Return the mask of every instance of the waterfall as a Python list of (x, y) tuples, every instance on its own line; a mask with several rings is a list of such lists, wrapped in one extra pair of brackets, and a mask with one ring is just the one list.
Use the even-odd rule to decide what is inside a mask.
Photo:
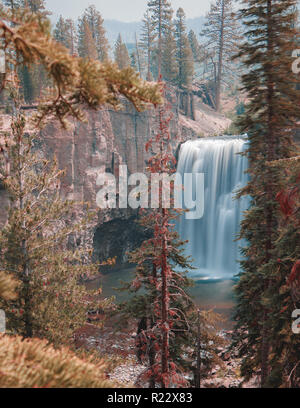
[(186, 142), (181, 146), (177, 171), (182, 177), (186, 173), (204, 173), (205, 192), (204, 197), (205, 206), (203, 219), (187, 220), (184, 214), (180, 217), (176, 227), (182, 239), (189, 241), (186, 247), (186, 255), (190, 255), (193, 259), (196, 270), (191, 273), (192, 277), (204, 279), (230, 279), (239, 272), (240, 267), (238, 260), (242, 259), (239, 249), (241, 242), (235, 242), (238, 234), (243, 213), (249, 207), (249, 200), (246, 196), (238, 200), (234, 199), (235, 192), (247, 184), (248, 176), (244, 173), (247, 169), (247, 158), (238, 154), (246, 149), (247, 140), (244, 136), (238, 137), (224, 137), (204, 139)]

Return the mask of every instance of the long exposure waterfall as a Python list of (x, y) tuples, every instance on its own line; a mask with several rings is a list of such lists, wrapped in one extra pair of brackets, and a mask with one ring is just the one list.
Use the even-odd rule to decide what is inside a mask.
[(201, 219), (189, 220), (183, 214), (178, 221), (177, 229), (182, 239), (190, 241), (186, 247), (186, 253), (193, 258), (196, 270), (192, 272), (192, 276), (204, 279), (222, 279), (231, 278), (239, 272), (239, 265), (238, 261), (241, 257), (239, 249), (241, 243), (235, 241), (238, 234), (243, 213), (248, 207), (249, 203), (247, 197), (239, 200), (234, 199), (236, 191), (246, 185), (248, 177), (245, 173), (247, 166), (247, 158), (237, 154), (245, 150), (247, 141), (245, 137), (224, 137), (220, 138), (201, 139), (184, 143), (181, 147), (179, 156), (178, 171), (182, 176), (186, 173), (204, 173), (205, 193), (205, 200), (204, 215)]

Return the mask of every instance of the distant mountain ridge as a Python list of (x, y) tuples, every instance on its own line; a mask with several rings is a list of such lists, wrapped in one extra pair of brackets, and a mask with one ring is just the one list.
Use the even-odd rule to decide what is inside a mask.
[[(104, 25), (107, 32), (107, 37), (111, 45), (114, 44), (119, 34), (120, 33), (124, 42), (129, 44), (135, 42), (135, 32), (139, 36), (142, 26), (142, 22), (124, 22), (116, 20), (105, 20)], [(192, 29), (198, 35), (202, 29), (204, 23), (205, 17), (201, 16), (191, 19), (187, 19), (186, 23), (188, 31)]]

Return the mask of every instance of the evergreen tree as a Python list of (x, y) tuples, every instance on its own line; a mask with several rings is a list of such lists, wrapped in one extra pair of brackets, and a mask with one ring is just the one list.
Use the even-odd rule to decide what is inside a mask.
[[(86, 8), (81, 19), (80, 19), (82, 27), (80, 27), (80, 31), (86, 34), (81, 33), (80, 38), (80, 55), (84, 54), (84, 46), (88, 38), (91, 43), (91, 48), (96, 48), (97, 57), (102, 63), (108, 59), (109, 48), (109, 44), (106, 36), (106, 32), (103, 25), (104, 21), (100, 13), (96, 10), (95, 6), (90, 6)], [(86, 40), (85, 35), (87, 38)]]
[(76, 49), (76, 30), (74, 22), (70, 19), (64, 20), (62, 16), (61, 15), (58, 21), (54, 30), (54, 36), (55, 40), (63, 45), (68, 49), (70, 50), (71, 55), (75, 55)]
[[(174, 339), (174, 333), (185, 335), (189, 330), (187, 313), (193, 307), (193, 303), (184, 290), (190, 283), (184, 274), (180, 275), (175, 270), (176, 265), (185, 268), (190, 268), (189, 261), (183, 256), (181, 248), (183, 243), (179, 241), (178, 236), (171, 227), (171, 222), (176, 217), (171, 210), (164, 208), (160, 202), (158, 209), (146, 213), (142, 220), (142, 224), (153, 231), (153, 237), (143, 243), (142, 247), (133, 254), (131, 261), (138, 265), (135, 279), (130, 286), (135, 293), (141, 288), (146, 289), (146, 295), (136, 296), (133, 300), (134, 307), (137, 313), (141, 313), (141, 322), (138, 339), (141, 344), (141, 353), (147, 356), (149, 360), (149, 369), (147, 374), (150, 379), (150, 386), (160, 384), (162, 388), (168, 388), (174, 385), (183, 387), (186, 383), (176, 360), (180, 360), (180, 348)], [(156, 136), (147, 143), (146, 150), (154, 153), (149, 162), (148, 169), (149, 173), (168, 174), (173, 175), (175, 160), (169, 149), (170, 143), (169, 123), (171, 119), (169, 108), (167, 104), (158, 110), (158, 128)], [(132, 310), (132, 301), (126, 307)], [(159, 191), (162, 192), (162, 187), (158, 186)]]
[(153, 56), (153, 52), (155, 47), (155, 35), (154, 30), (151, 19), (150, 18), (149, 11), (147, 11), (144, 16), (142, 28), (142, 30), (140, 42), (140, 46), (144, 53), (146, 58), (147, 72), (146, 79), (150, 82), (153, 78), (151, 70), (151, 65)]
[[(33, 103), (37, 98), (41, 96), (42, 89), (45, 88), (45, 84), (47, 84), (47, 80), (43, 68), (40, 66), (32, 66), (29, 70), (29, 67), (25, 66), (19, 69), (19, 73), (22, 85), (23, 95), (25, 102), (29, 104)], [(3, 3), (13, 11), (15, 10), (27, 8), (38, 17), (43, 18), (47, 17), (50, 13), (46, 9), (44, 0), (5, 0)]]
[(190, 43), (190, 45), (193, 55), (194, 61), (195, 63), (199, 63), (201, 60), (201, 48), (196, 35), (194, 31), (192, 30), (190, 30), (188, 35), (188, 39)]
[(94, 109), (107, 103), (116, 109), (121, 107), (118, 95), (122, 94), (133, 103), (137, 110), (143, 110), (151, 103), (161, 103), (161, 96), (158, 91), (159, 85), (146, 83), (131, 68), (121, 71), (113, 64), (106, 61), (104, 65), (99, 62), (88, 61), (70, 56), (62, 45), (54, 41), (49, 32), (49, 20), (42, 15), (40, 16), (32, 13), (0, 8), (0, 38), (6, 45), (5, 52), (6, 60), (10, 61), (3, 79), (3, 83), (10, 78), (12, 71), (8, 68), (13, 66), (15, 70), (19, 70), (26, 66), (30, 68), (36, 64), (40, 64), (51, 79), (51, 98), (40, 105), (34, 122), (41, 125), (48, 115), (54, 115), (65, 127), (67, 123), (67, 118), (70, 114), (77, 119), (84, 119), (82, 105)]
[(165, 29), (164, 34), (162, 41), (161, 72), (163, 80), (170, 83), (175, 85), (177, 81), (178, 77), (178, 63), (176, 58), (177, 50), (177, 46), (175, 36), (175, 28), (173, 22), (170, 22), (168, 28)]
[(2, 0), (3, 4), (7, 7), (8, 7), (12, 10), (16, 10), (20, 8), (21, 6), (22, 8), (23, 2), (24, 4), (23, 0)]
[[(160, 200), (157, 210), (141, 210), (142, 214), (140, 222), (143, 227), (152, 237), (144, 242), (140, 248), (130, 254), (130, 263), (137, 265), (133, 281), (125, 285), (121, 290), (126, 290), (131, 293), (130, 300), (120, 305), (119, 310), (125, 323), (131, 318), (137, 319), (138, 323), (136, 342), (137, 355), (140, 361), (149, 367), (145, 376), (149, 381), (149, 388), (155, 388), (158, 384), (163, 387), (180, 386), (189, 386), (183, 377), (184, 373), (194, 373), (197, 378), (200, 373), (194, 368), (196, 345), (201, 341), (202, 353), (201, 360), (204, 376), (208, 374), (213, 364), (220, 361), (216, 354), (216, 349), (222, 342), (215, 327), (218, 317), (209, 313), (201, 313), (201, 338), (197, 340), (196, 307), (187, 291), (194, 284), (187, 276), (188, 272), (193, 269), (190, 258), (185, 255), (185, 244), (174, 229), (174, 221), (180, 214), (180, 210), (170, 209), (165, 209)], [(169, 127), (171, 116), (169, 103), (166, 99), (165, 105), (158, 112), (158, 128), (154, 138), (146, 143), (146, 150), (154, 155), (149, 160), (147, 171), (151, 173), (173, 175), (175, 160), (171, 152)], [(161, 184), (157, 189), (162, 197), (164, 188)], [(173, 208), (174, 201), (172, 190), (170, 203)]]
[(233, 13), (233, 0), (216, 0), (211, 6), (210, 12), (207, 14), (205, 26), (201, 34), (206, 39), (204, 46), (208, 51), (212, 59), (212, 74), (215, 88), (216, 106), (216, 110), (220, 112), (221, 106), (221, 91), (224, 80), (225, 74), (229, 75), (232, 71), (232, 67), (230, 63), (232, 57), (237, 50), (238, 42), (240, 38), (237, 21)]
[(71, 19), (67, 19), (65, 23), (66, 23), (66, 34), (65, 45), (70, 51), (72, 56), (76, 54), (77, 46), (77, 34), (75, 24), (73, 20)]
[(135, 48), (136, 58), (137, 70), (142, 76), (144, 69), (144, 63), (143, 56), (141, 52), (140, 46), (138, 40), (137, 33), (135, 33)]
[[(76, 327), (80, 327), (85, 323), (88, 304), (88, 295), (84, 287), (79, 285), (79, 277), (87, 271), (98, 272), (98, 266), (91, 264), (83, 264), (81, 260), (85, 253), (67, 250), (67, 241), (70, 236), (86, 226), (86, 222), (80, 222), (75, 220), (67, 227), (68, 221), (75, 209), (75, 203), (63, 201), (59, 197), (59, 185), (63, 172), (58, 169), (56, 164), (41, 158), (34, 148), (34, 144), (39, 142), (38, 136), (25, 134), (26, 117), (20, 113), (17, 82), (11, 91), (15, 113), (11, 123), (11, 133), (7, 135), (6, 149), (7, 159), (2, 165), (0, 170), (5, 187), (10, 196), (11, 204), (7, 223), (0, 233), (1, 261), (1, 269), (21, 282), (18, 288), (18, 299), (0, 305), (6, 310), (7, 328), (12, 333), (21, 335), (26, 338), (34, 337), (45, 338), (56, 344), (68, 342)], [(6, 174), (8, 160), (10, 174)]]
[(23, 0), (22, 2), (22, 6), (25, 7), (29, 8), (33, 13), (38, 14), (45, 16), (49, 15), (49, 13), (46, 9), (44, 0)]
[(95, 40), (93, 37), (90, 27), (86, 17), (85, 16), (80, 20), (79, 24), (78, 37), (78, 53), (80, 57), (85, 58), (92, 60), (96, 60), (98, 56)]
[(33, 69), (29, 69), (28, 67), (24, 66), (20, 71), (20, 75), (23, 93), (24, 98), (25, 102), (30, 104), (34, 102), (34, 101), (37, 96), (36, 92), (36, 88), (34, 84)]
[[(7, 134), (6, 153), (4, 161), (1, 165), (1, 183), (5, 185), (10, 194), (12, 202), (10, 209), (8, 222), (1, 232), (1, 270), (20, 279), (19, 298), (7, 306), (10, 328), (28, 338), (35, 334), (58, 342), (68, 334), (66, 329), (73, 330), (73, 318), (81, 320), (85, 317), (83, 311), (88, 300), (83, 298), (83, 289), (78, 286), (79, 270), (90, 268), (82, 263), (82, 254), (78, 252), (62, 251), (62, 245), (70, 234), (80, 228), (79, 224), (69, 227), (63, 223), (71, 216), (70, 209), (71, 202), (62, 202), (59, 197), (59, 183), (62, 173), (55, 164), (42, 159), (34, 144), (39, 136), (26, 133), (34, 130), (38, 133), (45, 118), (54, 116), (65, 126), (65, 117), (71, 114), (78, 119), (83, 118), (78, 104), (96, 108), (106, 103), (116, 107), (120, 106), (117, 97), (121, 94), (128, 97), (138, 109), (151, 101), (161, 103), (161, 98), (157, 85), (150, 85), (144, 82), (130, 69), (121, 72), (112, 64), (103, 65), (99, 62), (87, 62), (71, 56), (64, 47), (52, 40), (48, 30), (48, 20), (34, 14), (0, 9), (0, 16), (1, 39), (6, 41), (6, 52), (10, 59), (5, 75), (5, 84), (9, 87), (14, 105), (10, 134)], [(16, 70), (24, 64), (30, 66), (37, 63), (41, 64), (53, 79), (54, 88), (57, 92), (52, 99), (40, 106), (38, 114), (30, 124), (30, 129), (26, 130), (26, 117), (20, 112), (20, 99), (17, 93), (19, 86), (16, 76)]]
[(179, 8), (176, 15), (177, 17), (176, 28), (177, 53), (176, 57), (178, 65), (178, 75), (177, 84), (179, 88), (189, 88), (192, 82), (194, 71), (193, 54), (188, 37), (186, 31), (186, 25), (185, 21), (186, 17), (183, 9)]
[(87, 359), (79, 358), (67, 348), (55, 348), (44, 341), (37, 339), (25, 340), (18, 336), (0, 336), (0, 365), (1, 371), (0, 384), (0, 388), (48, 388), (113, 388), (117, 385), (108, 380), (106, 374), (107, 366), (104, 361), (92, 362), (91, 358)]
[(123, 69), (128, 67), (131, 65), (131, 61), (128, 52), (126, 45), (123, 43), (122, 38), (120, 33), (115, 44), (115, 48), (114, 53), (115, 57), (115, 61), (120, 69)]
[[(173, 48), (173, 38), (171, 33), (172, 31), (172, 23), (173, 11), (171, 7), (171, 3), (167, 0), (149, 0), (148, 3), (148, 8), (153, 28), (153, 32), (155, 33), (155, 39), (157, 43), (157, 77), (159, 78), (162, 72), (163, 58), (163, 54), (165, 50), (165, 57), (167, 56), (166, 49), (166, 38), (164, 40), (163, 37), (167, 37), (172, 41), (171, 45)], [(164, 60), (164, 64), (168, 64), (168, 61)], [(169, 69), (165, 69), (165, 71), (169, 71)]]
[(66, 46), (65, 44), (66, 28), (66, 24), (64, 19), (60, 14), (60, 16), (56, 24), (54, 31), (54, 37), (56, 41)]
[[(113, 386), (112, 382), (107, 381), (105, 370), (107, 366), (102, 360), (92, 363), (91, 358), (87, 359), (80, 359), (67, 348), (54, 348), (48, 344), (48, 342), (37, 339), (31, 340), (16, 336), (0, 336), (0, 367), (1, 371), (0, 384), (0, 388), (33, 388), (37, 387), (44, 388), (108, 388)], [(17, 297), (16, 290), (18, 285), (16, 281), (12, 280), (10, 276), (0, 272), (0, 302), (15, 300)]]
[(133, 51), (130, 56), (131, 63), (131, 67), (135, 69), (135, 71), (138, 71), (138, 68), (137, 55), (135, 51)]
[[(296, 0), (288, 0), (284, 2), (276, 0), (244, 0), (240, 15), (244, 22), (246, 42), (242, 44), (239, 55), (248, 71), (243, 77), (243, 89), (248, 95), (250, 100), (240, 122), (242, 132), (247, 132), (249, 136), (249, 150), (245, 153), (249, 158), (249, 174), (251, 179), (247, 187), (242, 190), (240, 195), (251, 195), (251, 207), (242, 223), (241, 235), (249, 244), (242, 250), (245, 258), (242, 262), (243, 271), (236, 289), (238, 304), (236, 314), (237, 325), (236, 342), (240, 348), (240, 354), (243, 359), (242, 373), (247, 379), (260, 370), (262, 387), (271, 386), (278, 371), (272, 364), (274, 352), (284, 346), (284, 338), (280, 333), (274, 334), (274, 328), (278, 328), (278, 308), (283, 307), (281, 294), (278, 294), (278, 283), (288, 277), (279, 272), (277, 243), (279, 238), (278, 202), (275, 197), (279, 190), (280, 170), (275, 166), (269, 166), (270, 162), (291, 157), (295, 154), (291, 138), (300, 116), (299, 93), (296, 89), (296, 76), (291, 72), (292, 50), (296, 48), (295, 11)], [(275, 307), (275, 298), (278, 303)], [(277, 358), (274, 362), (279, 363)]]
[(295, 310), (300, 309), (300, 241), (299, 237), (300, 225), (300, 156), (292, 159), (275, 161), (269, 165), (279, 167), (281, 174), (280, 184), (281, 190), (277, 195), (277, 199), (280, 205), (279, 216), (279, 238), (276, 244), (276, 249), (278, 253), (277, 279), (274, 283), (272, 302), (272, 312), (273, 318), (272, 329), (272, 334), (273, 352), (270, 359), (271, 374), (269, 382), (272, 387), (279, 387), (300, 388), (299, 348), (300, 350), (300, 337), (291, 330), (291, 323), (290, 318)]

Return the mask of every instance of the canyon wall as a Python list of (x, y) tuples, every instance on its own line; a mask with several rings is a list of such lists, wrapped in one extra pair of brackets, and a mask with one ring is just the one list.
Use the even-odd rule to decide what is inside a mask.
[[(129, 173), (143, 172), (147, 161), (147, 156), (145, 150), (145, 144), (155, 132), (155, 113), (153, 109), (141, 113), (137, 112), (129, 102), (124, 101), (124, 110), (116, 112), (107, 108), (101, 110), (86, 112), (87, 122), (83, 123), (73, 120), (68, 130), (63, 130), (56, 121), (50, 122), (42, 132), (41, 144), (39, 147), (47, 158), (56, 156), (61, 169), (65, 169), (66, 173), (61, 185), (61, 196), (66, 199), (90, 202), (92, 207), (96, 209), (96, 193), (101, 188), (96, 185), (97, 175), (101, 172), (109, 172), (117, 175), (119, 164), (127, 164)], [(102, 260), (117, 254), (119, 263), (126, 261), (126, 252), (133, 249), (142, 242), (145, 236), (135, 221), (137, 217), (137, 211), (129, 210), (111, 210), (99, 211), (98, 219), (92, 227), (90, 233), (94, 235), (95, 256)], [(223, 116), (219, 115), (196, 99), (194, 106), (193, 118), (183, 115), (179, 108), (179, 104), (172, 104), (173, 114), (170, 126), (174, 149), (183, 141), (220, 133), (230, 125), (230, 121)], [(0, 192), (1, 217), (0, 223), (5, 223), (4, 209), (8, 203), (7, 196), (3, 188)]]

